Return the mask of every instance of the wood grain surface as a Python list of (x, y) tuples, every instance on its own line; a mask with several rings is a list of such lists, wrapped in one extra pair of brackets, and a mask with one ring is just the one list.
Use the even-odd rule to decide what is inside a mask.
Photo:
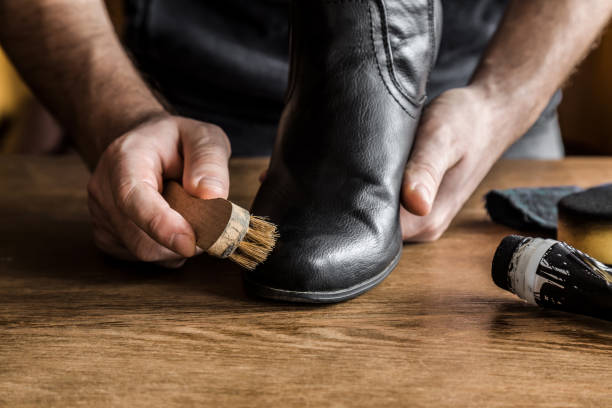
[[(489, 275), (493, 250), (504, 235), (514, 232), (489, 221), (483, 209), (482, 196), (489, 188), (570, 184), (589, 185), (612, 180), (612, 159), (570, 159), (560, 162), (505, 161), (498, 164), (464, 208), (447, 233), (436, 243), (406, 245), (399, 267), (380, 286), (353, 301), (329, 306), (308, 306), (270, 302), (248, 297), (243, 291), (239, 270), (230, 263), (199, 257), (178, 270), (164, 270), (151, 265), (118, 262), (101, 255), (93, 246), (85, 199), (86, 170), (75, 157), (45, 158), (0, 156), (0, 406), (89, 407), (268, 406), (291, 407), (315, 406), (508, 407), (537, 405), (547, 407), (612, 406), (612, 322), (531, 307), (494, 286)], [(266, 165), (265, 159), (233, 160), (231, 199), (247, 208), (258, 186), (257, 176)]]

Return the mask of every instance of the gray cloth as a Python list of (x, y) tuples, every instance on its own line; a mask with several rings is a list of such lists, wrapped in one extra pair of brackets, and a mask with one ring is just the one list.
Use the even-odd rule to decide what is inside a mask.
[[(235, 155), (266, 155), (270, 153), (283, 103), (283, 94), (287, 83), (288, 63), (288, 12), (289, 0), (226, 0), (222, 2), (211, 0), (126, 0), (128, 22), (126, 40), (138, 66), (180, 114), (215, 123), (224, 128), (230, 137)], [(428, 86), (429, 102), (445, 90), (467, 84), (504, 13), (508, 0), (441, 0), (444, 11), (442, 40), (437, 62)], [(560, 100), (559, 92), (526, 136), (508, 151), (507, 157), (556, 158), (563, 154), (556, 116), (556, 108)]]
[(494, 222), (519, 230), (535, 232), (535, 231), (547, 234), (555, 234), (557, 227), (557, 202), (567, 195), (584, 190), (576, 186), (559, 186), (557, 187), (517, 188), (502, 190), (492, 190), (485, 195), (485, 206), (489, 215)]

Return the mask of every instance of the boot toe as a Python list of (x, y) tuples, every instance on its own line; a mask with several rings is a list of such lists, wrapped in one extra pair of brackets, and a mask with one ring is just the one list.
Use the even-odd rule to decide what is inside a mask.
[(300, 233), (294, 238), (281, 239), (268, 260), (253, 271), (245, 274), (246, 289), (257, 295), (269, 298), (294, 302), (329, 303), (350, 299), (370, 289), (384, 279), (397, 263), (401, 249), (401, 240), (396, 240), (395, 250), (389, 251), (389, 245), (383, 245), (372, 237), (334, 237)]

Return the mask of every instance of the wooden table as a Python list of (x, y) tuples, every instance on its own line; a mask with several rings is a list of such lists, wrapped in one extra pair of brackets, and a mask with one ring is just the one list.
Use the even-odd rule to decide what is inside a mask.
[[(200, 257), (179, 270), (163, 270), (149, 265), (121, 263), (102, 256), (92, 243), (85, 201), (86, 170), (75, 157), (43, 158), (0, 156), (0, 406), (163, 406), (385, 406), (532, 406), (536, 404), (549, 407), (612, 406), (612, 322), (536, 308), (495, 287), (490, 278), (490, 261), (500, 239), (513, 231), (489, 221), (483, 209), (482, 194), (491, 188), (569, 184), (589, 185), (612, 180), (612, 159), (569, 159), (562, 162), (506, 161), (498, 164), (464, 208), (446, 234), (438, 242), (406, 246), (399, 267), (378, 288), (350, 302), (328, 306), (311, 306), (277, 303), (246, 297), (241, 284), (240, 271), (223, 263)], [(232, 198), (246, 207), (258, 187), (257, 177), (266, 160), (236, 160), (232, 165)]]

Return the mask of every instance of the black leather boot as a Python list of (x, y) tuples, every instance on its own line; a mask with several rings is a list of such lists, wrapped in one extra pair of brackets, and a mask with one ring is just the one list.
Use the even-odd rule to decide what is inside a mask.
[(433, 0), (295, 0), (292, 7), (291, 60), (289, 86), (270, 167), (253, 205), (253, 213), (267, 215), (279, 226), (280, 239), (269, 259), (255, 270), (244, 275), (247, 290), (264, 297), (288, 301), (330, 303), (352, 298), (372, 288), (383, 280), (397, 264), (401, 255), (402, 241), (399, 221), (400, 189), (404, 169), (425, 97), (425, 85), (436, 56), (441, 23), (439, 3)]

